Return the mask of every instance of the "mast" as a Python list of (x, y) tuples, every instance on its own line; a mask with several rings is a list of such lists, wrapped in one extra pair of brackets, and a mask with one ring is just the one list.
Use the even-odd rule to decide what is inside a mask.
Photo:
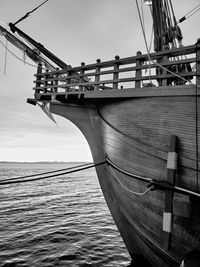
[(148, 4), (152, 4), (153, 29), (154, 27), (154, 49), (156, 52), (163, 51), (167, 49), (170, 49), (174, 47), (181, 46), (183, 37), (180, 29), (177, 23), (173, 8), (172, 1), (170, 0), (153, 0), (151, 1), (147, 0)]

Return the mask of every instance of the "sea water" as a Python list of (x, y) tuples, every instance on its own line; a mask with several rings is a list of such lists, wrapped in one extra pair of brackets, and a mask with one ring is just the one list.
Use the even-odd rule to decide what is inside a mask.
[[(69, 266), (86, 266), (107, 267), (126, 266), (130, 263), (130, 258), (120, 235), (109, 212), (99, 185), (97, 177), (94, 169), (89, 169), (84, 171), (43, 180), (31, 182), (6, 185), (0, 185), (0, 266), (32, 267)], [(68, 163), (0, 163), (0, 180), (43, 172), (61, 169), (77, 165)]]

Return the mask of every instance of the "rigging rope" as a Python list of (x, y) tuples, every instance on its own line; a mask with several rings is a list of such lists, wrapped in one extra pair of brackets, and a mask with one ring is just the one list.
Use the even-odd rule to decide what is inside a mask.
[[(12, 180), (13, 179), (8, 179), (0, 182), (0, 185), (7, 185), (12, 184), (23, 183), (35, 181), (47, 179), (60, 176), (63, 175), (69, 174), (84, 170), (101, 165), (106, 163), (106, 160), (104, 160), (94, 163), (89, 164), (91, 165), (85, 164), (84, 165), (84, 166), (76, 168), (77, 169), (71, 169), (76, 167), (72, 167), (65, 169), (69, 171), (66, 171), (61, 173), (45, 176), (34, 178), (21, 180), (25, 177), (18, 177), (17, 177)], [(54, 172), (58, 172), (59, 170), (55, 171), (52, 171), (52, 173)], [(31, 176), (27, 176), (30, 177), (36, 176), (37, 175), (33, 175)], [(51, 173), (49, 172), (45, 172), (47, 173), (42, 173), (44, 174)]]
[[(188, 82), (192, 85), (197, 86), (193, 83), (189, 80), (189, 81), (181, 76), (172, 71), (165, 67), (161, 65), (157, 62), (151, 58), (149, 48), (148, 48), (146, 35), (143, 27), (142, 19), (139, 8), (138, 2), (139, 1), (135, 0), (136, 1), (137, 9), (139, 17), (142, 30), (143, 36), (145, 43), (147, 54), (149, 62), (149, 73), (150, 71), (149, 79), (151, 82), (151, 69), (150, 62), (151, 62), (156, 65), (158, 66), (169, 73), (170, 73), (174, 76), (184, 81), (184, 82)], [(199, 88), (200, 88), (200, 87), (198, 84), (197, 87)]]
[(38, 66), (32, 64), (25, 61), (16, 55), (9, 49), (7, 48), (5, 44), (1, 41), (0, 40), (1, 45), (5, 48), (7, 49), (7, 51), (20, 61), (27, 65), (37, 68)]
[[(143, 192), (135, 192), (129, 189), (121, 183), (117, 177), (116, 176), (113, 169), (112, 170), (115, 177), (115, 178), (118, 182), (124, 189), (130, 193), (141, 196), (147, 193), (148, 191), (153, 190), (170, 190), (184, 194), (188, 195), (192, 195), (200, 198), (200, 194), (197, 192), (192, 191), (187, 189), (175, 186), (171, 186), (170, 184), (166, 184), (166, 180), (155, 180), (151, 178), (138, 175), (129, 172), (122, 169), (116, 165), (106, 156), (105, 160), (102, 160), (95, 163), (89, 163), (72, 167), (66, 168), (68, 171), (60, 173), (47, 176), (40, 177), (22, 180), (22, 178), (26, 177), (33, 177), (37, 175), (23, 176), (5, 180), (0, 182), (0, 185), (7, 185), (12, 184), (23, 183), (47, 179), (63, 175), (73, 173), (84, 170), (101, 165), (106, 164), (106, 163), (123, 174), (135, 179), (145, 182), (149, 182), (148, 188)], [(60, 170), (53, 171), (37, 174), (38, 175), (39, 175), (58, 172), (64, 169)]]
[(4, 182), (7, 182), (12, 180), (12, 181), (16, 180), (20, 180), (21, 179), (34, 177), (42, 175), (54, 173), (58, 172), (65, 171), (73, 169), (87, 166), (93, 164), (91, 163), (85, 163), (87, 164), (83, 164), (71, 167), (61, 169), (52, 171), (45, 172), (34, 174), (23, 176), (18, 177), (14, 177), (4, 180)]
[(133, 174), (124, 170), (123, 170), (116, 165), (106, 156), (106, 162), (114, 168), (120, 172), (126, 175), (136, 179), (139, 180), (146, 182), (152, 182), (153, 179), (148, 177), (145, 177), (138, 175)]
[(136, 2), (137, 9), (140, 21), (141, 26), (144, 39), (146, 48), (147, 50), (149, 62), (149, 79), (151, 82), (151, 70), (150, 63), (151, 59), (150, 57), (150, 53), (148, 49), (148, 47), (145, 31), (144, 26), (142, 20), (142, 16), (141, 16), (139, 7), (138, 0), (135, 0)]
[(22, 17), (13, 24), (15, 25), (27, 18), (29, 15), (38, 9), (48, 1), (49, 0), (45, 0), (45, 1), (29, 12), (24, 16)]
[[(151, 190), (167, 190), (171, 190), (175, 192), (182, 193), (182, 194), (195, 196), (199, 198), (200, 198), (200, 193), (196, 192), (180, 187), (176, 186), (172, 186), (164, 180), (157, 180), (147, 177), (141, 176), (131, 173), (128, 172), (122, 169), (116, 165), (106, 156), (106, 160), (108, 164), (112, 166), (113, 168), (126, 175), (134, 179), (136, 179), (144, 182), (148, 182), (150, 187), (151, 187)], [(153, 189), (152, 187), (153, 185)]]
[(8, 40), (6, 39), (5, 51), (5, 55), (4, 68), (4, 76), (6, 74), (7, 60), (8, 44)]
[[(24, 58), (22, 59), (15, 54), (9, 49), (7, 47), (2, 41), (0, 41), (1, 45), (5, 48), (6, 48), (9, 53), (11, 54), (17, 59), (27, 65), (35, 68), (38, 68), (38, 65), (36, 65), (29, 63), (28, 62), (24, 60)], [(52, 65), (51, 67), (50, 65), (44, 58), (40, 56), (41, 59), (44, 63), (43, 67), (44, 65), (44, 67), (41, 68), (44, 70), (48, 69), (52, 70), (56, 70), (55, 69)], [(22, 51), (24, 54), (24, 51), (23, 50), (19, 50)], [(46, 65), (48, 66), (45, 67), (45, 65)]]
[(200, 4), (199, 4), (195, 7), (184, 16), (180, 19), (179, 19), (178, 23), (181, 23), (192, 16), (193, 15), (198, 11), (200, 10)]
[(128, 188), (123, 184), (121, 182), (117, 177), (115, 173), (113, 168), (111, 168), (111, 169), (116, 180), (120, 185), (122, 188), (123, 188), (128, 192), (134, 195), (141, 196), (145, 195), (146, 193), (150, 191), (154, 188), (152, 184), (150, 187), (149, 187), (143, 192), (137, 192), (133, 191)]

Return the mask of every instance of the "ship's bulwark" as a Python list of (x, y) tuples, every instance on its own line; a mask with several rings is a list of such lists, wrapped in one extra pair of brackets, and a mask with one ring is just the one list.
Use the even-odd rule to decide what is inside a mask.
[[(197, 191), (196, 170), (196, 119), (200, 112), (195, 109), (196, 98), (193, 94), (186, 96), (165, 96), (133, 98), (129, 100), (119, 101), (112, 101), (106, 104), (100, 103), (96, 106), (84, 104), (77, 104), (51, 102), (50, 108), (52, 113), (65, 117), (74, 123), (81, 131), (88, 141), (94, 161), (105, 159), (106, 155), (120, 168), (133, 174), (160, 180), (166, 180), (166, 163), (170, 137), (172, 134), (178, 136), (178, 168), (176, 180), (176, 185), (192, 190)], [(130, 254), (134, 260), (134, 255), (143, 255), (154, 266), (179, 266), (181, 261), (188, 252), (200, 246), (200, 215), (198, 209), (200, 200), (178, 193), (174, 193), (173, 208), (173, 228), (171, 238), (171, 249), (165, 251), (163, 241), (163, 213), (165, 206), (165, 192), (156, 190), (142, 195), (133, 194), (145, 192), (148, 184), (134, 179), (121, 173), (108, 164), (96, 168), (100, 184), (109, 208)]]

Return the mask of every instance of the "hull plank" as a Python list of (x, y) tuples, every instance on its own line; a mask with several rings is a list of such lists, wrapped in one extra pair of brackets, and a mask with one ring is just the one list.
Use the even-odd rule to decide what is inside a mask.
[[(51, 112), (62, 116), (70, 120), (79, 128), (86, 138), (90, 147), (94, 161), (103, 160), (106, 154), (119, 167), (131, 173), (158, 180), (166, 180), (167, 170), (167, 153), (169, 149), (169, 141), (171, 134), (177, 135), (179, 141), (178, 146), (178, 163), (181, 167), (177, 174), (175, 184), (188, 189), (196, 190), (195, 152), (196, 146), (194, 135), (194, 129), (196, 124), (195, 101), (195, 96), (165, 96), (161, 97), (140, 98), (101, 104), (96, 109), (90, 105), (73, 105), (51, 102)], [(171, 250), (165, 250), (163, 246), (163, 234), (162, 225), (165, 202), (165, 193), (161, 191), (150, 191), (140, 196), (136, 193), (143, 193), (147, 188), (147, 183), (139, 181), (121, 173), (110, 166), (104, 165), (96, 168), (99, 181), (107, 203), (112, 215), (132, 258), (136, 255), (141, 254), (149, 260), (153, 266), (178, 266), (186, 254), (191, 250), (200, 246), (200, 227), (199, 200), (175, 192), (173, 203), (173, 225), (171, 239)], [(191, 205), (193, 210), (190, 210)]]

